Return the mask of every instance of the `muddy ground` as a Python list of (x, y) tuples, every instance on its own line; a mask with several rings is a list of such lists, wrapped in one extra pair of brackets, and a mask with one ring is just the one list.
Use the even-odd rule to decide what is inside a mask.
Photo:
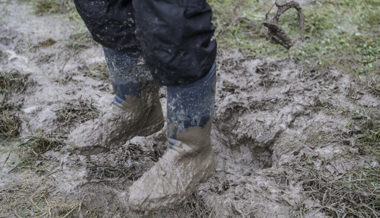
[[(65, 145), (65, 140), (69, 132), (88, 120), (95, 119), (110, 108), (112, 96), (103, 54), (101, 48), (78, 33), (78, 26), (69, 18), (58, 15), (35, 16), (31, 5), (23, 1), (8, 1), (0, 0), (0, 72), (12, 77), (14, 81), (22, 81), (22, 88), (12, 87), (7, 93), (1, 95), (3, 116), (18, 117), (20, 132), (13, 137), (2, 138), (0, 148), (0, 217), (176, 217), (303, 217), (356, 216), (380, 217), (379, 206), (371, 202), (379, 199), (379, 192), (375, 192), (366, 198), (355, 192), (351, 202), (345, 199), (346, 178), (354, 169), (379, 169), (379, 160), (375, 153), (367, 151), (357, 143), (363, 134), (358, 127), (359, 123), (376, 123), (380, 116), (380, 97), (359, 82), (351, 75), (333, 68), (323, 71), (310, 71), (293, 58), (247, 57), (234, 50), (220, 51), (218, 58), (218, 76), (214, 126), (212, 132), (213, 147), (218, 163), (217, 170), (209, 180), (201, 184), (193, 195), (183, 204), (169, 209), (142, 214), (130, 211), (126, 202), (129, 186), (157, 161), (166, 149), (164, 130), (148, 137), (135, 137), (119, 148), (95, 155), (83, 156), (72, 153)], [(165, 88), (161, 92), (161, 102), (165, 106)], [(39, 153), (26, 146), (38, 145)], [(358, 207), (356, 211), (350, 213), (348, 209)], [(7, 109), (6, 104), (14, 105)]]

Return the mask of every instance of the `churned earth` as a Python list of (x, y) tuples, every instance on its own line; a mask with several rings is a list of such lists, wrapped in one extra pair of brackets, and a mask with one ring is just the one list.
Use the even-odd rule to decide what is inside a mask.
[[(97, 118), (110, 109), (113, 98), (101, 47), (90, 40), (72, 19), (59, 15), (35, 16), (31, 5), (24, 1), (8, 1), (0, 0), (0, 71), (3, 81), (0, 94), (1, 106), (1, 128), (12, 118), (17, 124), (13, 136), (8, 129), (1, 129), (0, 161), (0, 217), (251, 217), (338, 217), (346, 215), (354, 217), (380, 217), (379, 154), (364, 142), (376, 144), (380, 133), (376, 133), (380, 118), (380, 97), (352, 76), (332, 67), (326, 70), (314, 71), (307, 69), (296, 58), (275, 58), (259, 56), (244, 56), (237, 49), (221, 50), (217, 59), (218, 73), (215, 118), (212, 133), (213, 149), (217, 158), (217, 168), (209, 180), (202, 183), (186, 202), (169, 208), (147, 213), (136, 213), (129, 210), (127, 203), (128, 187), (153, 165), (166, 150), (165, 128), (149, 137), (134, 137), (122, 146), (94, 155), (80, 155), (70, 150), (65, 144), (68, 133), (87, 121)], [(163, 87), (161, 93), (161, 102), (165, 113), (166, 94)]]

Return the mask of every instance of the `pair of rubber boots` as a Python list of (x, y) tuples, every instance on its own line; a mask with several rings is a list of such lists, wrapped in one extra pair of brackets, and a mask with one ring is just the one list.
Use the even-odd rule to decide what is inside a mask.
[[(184, 200), (187, 196), (193, 192), (197, 184), (208, 177), (214, 168), (214, 159), (210, 141), (210, 136), (215, 96), (216, 70), (214, 65), (209, 73), (201, 79), (191, 84), (182, 86), (167, 86), (167, 135), (169, 148), (156, 164), (131, 186), (128, 200), (130, 208), (134, 210), (147, 211), (176, 205)], [(151, 82), (151, 75), (141, 59), (139, 52), (126, 52), (113, 50), (105, 48), (104, 49), (111, 80), (116, 94), (112, 111), (105, 113), (96, 120), (89, 121), (72, 132), (68, 139), (68, 144), (75, 150), (84, 155), (88, 155), (100, 153), (110, 149), (110, 145), (120, 145), (135, 136), (145, 136), (153, 134), (163, 128), (164, 122), (161, 105), (159, 99), (159, 87)]]

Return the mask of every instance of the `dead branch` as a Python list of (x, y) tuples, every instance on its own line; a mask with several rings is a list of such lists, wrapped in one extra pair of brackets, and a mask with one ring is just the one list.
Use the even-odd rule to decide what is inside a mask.
[(294, 44), (293, 40), (289, 37), (285, 30), (284, 30), (277, 25), (273, 23), (268, 22), (264, 22), (263, 25), (268, 28), (268, 38), (272, 41), (281, 45), (287, 49), (289, 50)]
[[(297, 10), (298, 16), (298, 20), (300, 28), (300, 33), (302, 41), (304, 40), (304, 15), (302, 9), (302, 8), (299, 3), (295, 1), (291, 1), (281, 4), (276, 1), (272, 6), (265, 16), (266, 18), (264, 22), (263, 23), (264, 26), (268, 28), (268, 38), (274, 42), (279, 44), (283, 46), (285, 48), (289, 50), (294, 44), (293, 40), (289, 37), (288, 33), (280, 27), (278, 23), (279, 23), (280, 16), (290, 9), (293, 8)], [(269, 19), (269, 14), (273, 8), (275, 5), (278, 9), (272, 19)]]

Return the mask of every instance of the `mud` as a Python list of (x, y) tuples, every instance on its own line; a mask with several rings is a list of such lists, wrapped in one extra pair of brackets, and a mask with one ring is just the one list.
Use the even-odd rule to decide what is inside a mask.
[(87, 155), (98, 154), (121, 145), (134, 136), (145, 136), (150, 135), (162, 129), (164, 125), (164, 121), (162, 112), (162, 108), (159, 101), (159, 87), (155, 85), (148, 85), (141, 94), (141, 99), (134, 96), (127, 96), (124, 102), (118, 105), (110, 105), (107, 112), (103, 113), (96, 119), (88, 121), (84, 123), (69, 134), (66, 144), (71, 148), (73, 153), (77, 153), (83, 155)]
[[(126, 201), (129, 187), (164, 154), (166, 147), (165, 129), (146, 137), (134, 137), (119, 147), (97, 155), (80, 155), (69, 152), (67, 146), (46, 153), (43, 165), (47, 173), (41, 177), (30, 170), (10, 172), (18, 160), (16, 154), (8, 152), (11, 145), (1, 144), (0, 160), (2, 167), (0, 171), (0, 202), (5, 204), (10, 199), (5, 199), (12, 187), (22, 184), (38, 184), (39, 188), (47, 187), (49, 194), (48, 199), (65, 202), (80, 201), (82, 205), (73, 212), (74, 217), (227, 217), (327, 217), (318, 207), (319, 203), (307, 194), (302, 185), (302, 168), (306, 163), (316, 170), (326, 170), (337, 175), (359, 166), (378, 165), (376, 158), (360, 155), (354, 145), (356, 140), (345, 133), (355, 111), (364, 109), (380, 111), (380, 98), (361, 86), (347, 74), (335, 69), (321, 72), (306, 71), (296, 60), (261, 57), (244, 57), (237, 50), (219, 53), (217, 90), (214, 125), (212, 131), (212, 141), (217, 163), (216, 171), (209, 180), (200, 184), (193, 196), (179, 206), (147, 214), (130, 212)], [(81, 69), (90, 69), (93, 64), (105, 65), (103, 51), (99, 46), (93, 45), (76, 50), (68, 48), (70, 37), (76, 33), (77, 27), (66, 17), (57, 15), (35, 16), (27, 3), (0, 1), (0, 52), (6, 54), (0, 62), (1, 71), (16, 70), (23, 74), (30, 74), (29, 80), (33, 82), (23, 95), (24, 100), (19, 113), (22, 123), (21, 138), (31, 135), (43, 133), (60, 134), (67, 137), (67, 130), (61, 130), (57, 112), (82, 99), (89, 100), (100, 114), (106, 112), (113, 99), (108, 81), (86, 75)], [(0, 217), (15, 217), (14, 210), (0, 210)], [(65, 126), (71, 131), (82, 124), (73, 119), (71, 124)], [(161, 89), (161, 104), (166, 105), (165, 90)], [(39, 46), (51, 38), (56, 42), (44, 46)]]
[(189, 196), (200, 181), (207, 179), (211, 172), (215, 170), (214, 156), (211, 148), (209, 139), (211, 127), (211, 120), (203, 127), (191, 127), (182, 131), (178, 131), (178, 141), (174, 139), (170, 139), (174, 146), (166, 152), (154, 166), (130, 187), (129, 198), (128, 202), (133, 210), (144, 211), (150, 211), (162, 207), (167, 207), (183, 201), (185, 196)]

